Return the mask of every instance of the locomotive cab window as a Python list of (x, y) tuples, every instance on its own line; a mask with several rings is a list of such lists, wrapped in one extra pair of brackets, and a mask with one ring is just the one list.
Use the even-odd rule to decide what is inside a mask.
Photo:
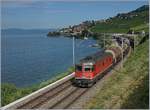
[(78, 65), (76, 65), (76, 70), (78, 71), (82, 71), (82, 66)]
[(87, 65), (84, 67), (84, 71), (93, 71), (93, 66), (91, 65)]
[(94, 65), (92, 68), (92, 71), (94, 71)]
[(90, 68), (85, 68), (85, 71), (90, 71), (92, 69)]

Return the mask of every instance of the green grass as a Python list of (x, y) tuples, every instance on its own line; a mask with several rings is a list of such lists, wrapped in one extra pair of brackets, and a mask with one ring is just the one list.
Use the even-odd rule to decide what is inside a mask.
[(108, 108), (106, 109), (117, 108), (124, 108), (124, 109), (128, 108), (133, 109), (131, 108), (138, 109), (147, 108), (148, 110), (149, 104), (149, 82), (148, 78), (149, 74), (149, 54), (148, 56), (149, 43), (147, 40), (146, 42), (136, 47), (135, 54), (132, 53), (132, 54), (127, 60), (124, 64), (124, 69), (117, 72), (115, 72), (107, 79), (104, 82), (102, 89), (96, 93), (95, 97), (92, 98), (85, 106), (85, 108), (96, 109), (101, 109)]
[(73, 67), (69, 68), (65, 73), (62, 73), (53, 78), (46, 81), (44, 81), (39, 84), (33, 85), (29, 87), (21, 88), (19, 88), (12, 84), (8, 83), (2, 83), (1, 86), (1, 105), (3, 106), (8, 104), (16, 100), (29, 94), (43, 87), (47, 86), (47, 85), (52, 83), (58, 80), (71, 73), (74, 71), (74, 68)]

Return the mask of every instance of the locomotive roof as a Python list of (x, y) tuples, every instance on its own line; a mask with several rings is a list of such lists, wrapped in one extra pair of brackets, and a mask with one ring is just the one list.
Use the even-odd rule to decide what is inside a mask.
[(94, 54), (88, 56), (80, 60), (81, 65), (83, 63), (91, 62), (94, 63), (98, 60), (103, 59), (105, 57), (109, 55), (111, 55), (111, 54), (106, 52), (103, 50), (104, 51), (100, 51)]

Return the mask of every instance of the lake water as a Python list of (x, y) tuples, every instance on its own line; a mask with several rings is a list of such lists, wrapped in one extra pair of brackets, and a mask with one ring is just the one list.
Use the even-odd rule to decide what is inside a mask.
[[(13, 34), (13, 31), (9, 32), (10, 31), (3, 32), (2, 30), (2, 37), (1, 41), (2, 51), (1, 49), (2, 58), (1, 79), (2, 83), (4, 82), (11, 83), (15, 84), (18, 87), (23, 87), (33, 85), (49, 79), (61, 73), (66, 71), (71, 65), (72, 67), (72, 39), (64, 37), (62, 37), (48, 38), (46, 35), (48, 31), (41, 31), (40, 33), (39, 29), (36, 33), (36, 31), (27, 31), (22, 33), (20, 32), (14, 32)], [(94, 53), (100, 49), (90, 47), (88, 46), (95, 43), (95, 41), (91, 39), (89, 40), (82, 40), (76, 39), (75, 42), (75, 52), (76, 62), (77, 62), (82, 58), (93, 53)]]

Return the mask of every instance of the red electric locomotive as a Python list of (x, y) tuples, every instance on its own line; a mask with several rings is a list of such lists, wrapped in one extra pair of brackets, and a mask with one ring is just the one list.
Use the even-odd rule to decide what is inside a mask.
[(90, 56), (88, 56), (85, 58), (81, 60), (80, 59), (80, 63), (76, 65), (75, 78), (75, 83), (79, 86), (90, 86), (94, 84), (92, 83), (95, 83), (98, 78), (100, 78), (101, 73), (105, 72), (108, 68), (112, 66), (113, 62), (113, 58), (112, 54), (104, 52), (99, 52)]
[(121, 59), (121, 50), (122, 52), (121, 48), (117, 47), (113, 47), (113, 48), (106, 49), (106, 50), (102, 52), (102, 51), (96, 53), (92, 55), (88, 56), (81, 60), (80, 60), (79, 64), (76, 64), (75, 73), (75, 77), (74, 82), (77, 86), (88, 87), (92, 86), (95, 82), (96, 84), (97, 79), (100, 79), (101, 75), (102, 77), (106, 71)]

